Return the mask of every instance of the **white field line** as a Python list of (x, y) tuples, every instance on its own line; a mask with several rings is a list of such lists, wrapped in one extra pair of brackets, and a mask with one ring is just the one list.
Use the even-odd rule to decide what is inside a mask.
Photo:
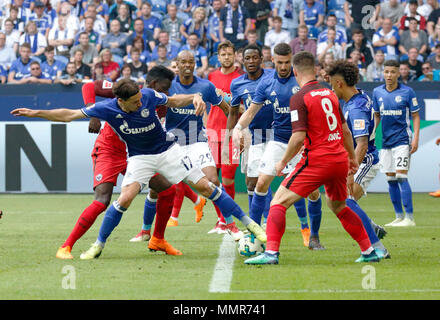
[(296, 290), (234, 290), (229, 292), (234, 293), (243, 293), (256, 294), (279, 293), (283, 293), (287, 294), (294, 293), (307, 293), (312, 294), (333, 293), (337, 294), (350, 293), (411, 293), (440, 293), (440, 289), (394, 289), (396, 290), (390, 289), (357, 289), (335, 289), (317, 290), (301, 289)]
[(215, 266), (214, 271), (209, 288), (209, 292), (216, 293), (220, 292), (225, 293), (230, 292), (230, 288), (233, 275), (233, 268), (236, 255), (236, 243), (233, 239), (229, 234), (225, 234), (219, 250), (219, 255)]

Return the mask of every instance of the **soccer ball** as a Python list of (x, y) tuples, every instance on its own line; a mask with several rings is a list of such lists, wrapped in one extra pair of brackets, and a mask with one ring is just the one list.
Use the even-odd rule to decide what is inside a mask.
[(238, 245), (238, 251), (240, 255), (248, 257), (252, 256), (265, 251), (265, 245), (252, 234), (246, 234), (239, 240)]

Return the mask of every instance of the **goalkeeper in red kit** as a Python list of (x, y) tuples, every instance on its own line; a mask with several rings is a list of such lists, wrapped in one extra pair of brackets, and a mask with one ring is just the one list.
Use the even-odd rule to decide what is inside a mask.
[(312, 192), (324, 184), (327, 197), (327, 203), (329, 207), (336, 215), (343, 227), (358, 244), (361, 250), (361, 262), (376, 262), (380, 260), (373, 248), (360, 218), (346, 205), (347, 191), (347, 175), (355, 173), (358, 169), (358, 164), (355, 156), (352, 136), (339, 107), (339, 101), (334, 92), (320, 85), (317, 81), (315, 75), (315, 58), (310, 52), (299, 52), (293, 58), (293, 67), (294, 73), (301, 90), (292, 97), (290, 103), (291, 114), (292, 134), (283, 158), (276, 166), (277, 175), (280, 175), (288, 161), (296, 155), (304, 145), (303, 157), (292, 172), (285, 178), (272, 200), (267, 223), (267, 244), (265, 252), (256, 257), (245, 260), (245, 264), (278, 264), (280, 243), (286, 227), (286, 210), (297, 201), (308, 196)]

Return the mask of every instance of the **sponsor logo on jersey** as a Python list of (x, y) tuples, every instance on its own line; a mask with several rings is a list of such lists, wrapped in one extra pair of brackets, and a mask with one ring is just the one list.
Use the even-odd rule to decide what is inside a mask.
[(153, 130), (155, 127), (155, 123), (151, 123), (151, 124), (145, 127), (137, 128), (130, 128), (128, 127), (128, 123), (125, 121), (123, 121), (123, 123), (119, 128), (122, 133), (127, 134), (139, 134), (147, 132)]
[(111, 89), (113, 85), (113, 83), (106, 80), (105, 79), (102, 83), (102, 88), (105, 89)]
[(327, 89), (325, 90), (315, 91), (311, 91), (310, 93), (312, 97), (320, 95), (318, 96), (326, 96), (330, 95), (330, 91)]
[(290, 112), (291, 119), (291, 123), (292, 122), (298, 121), (299, 117), (298, 115), (298, 111), (296, 110), (294, 110)]
[(403, 110), (382, 110), (381, 108), (380, 112), (381, 116), (401, 116), (403, 114)]
[(356, 130), (364, 130), (365, 128), (365, 120), (361, 119), (355, 119), (353, 123), (353, 129)]
[(180, 114), (183, 115), (194, 115), (196, 114), (196, 110), (195, 109), (181, 108), (170, 108), (170, 110), (174, 113)]

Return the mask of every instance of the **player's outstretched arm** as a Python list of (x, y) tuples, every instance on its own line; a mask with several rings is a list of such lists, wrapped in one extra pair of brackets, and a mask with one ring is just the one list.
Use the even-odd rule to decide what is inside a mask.
[(64, 108), (48, 110), (34, 110), (26, 108), (18, 108), (11, 111), (11, 114), (15, 116), (21, 116), (35, 118), (43, 118), (50, 121), (63, 122), (69, 122), (78, 119), (87, 117), (82, 113), (80, 109), (64, 109)]
[(277, 163), (275, 168), (277, 176), (281, 176), (282, 175), (282, 171), (290, 160), (300, 151), (303, 145), (304, 141), (306, 137), (306, 131), (297, 131), (292, 134), (292, 135), (289, 140), (287, 147), (282, 159)]
[(413, 112), (412, 115), (413, 124), (414, 132), (414, 136), (411, 145), (411, 154), (415, 153), (417, 151), (419, 142), (420, 126), (420, 117), (419, 112)]
[(242, 136), (242, 130), (248, 127), (250, 123), (251, 123), (255, 116), (262, 107), (265, 104), (256, 104), (252, 102), (249, 108), (243, 113), (235, 127), (234, 127), (232, 135), (233, 142), (235, 146), (240, 147), (240, 144)]
[(203, 115), (206, 109), (206, 105), (201, 94), (199, 93), (195, 93), (197, 94), (177, 94), (170, 97), (168, 97), (168, 101), (166, 105), (167, 107), (172, 108), (179, 108), (187, 106), (191, 104), (193, 104), (196, 110), (196, 115)]

